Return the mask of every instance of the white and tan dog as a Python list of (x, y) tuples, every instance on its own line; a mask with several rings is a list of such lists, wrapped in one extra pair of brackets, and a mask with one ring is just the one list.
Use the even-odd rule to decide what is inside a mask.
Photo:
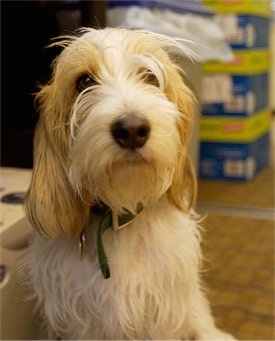
[(77, 37), (66, 37), (59, 44), (65, 48), (55, 61), (52, 79), (37, 95), (41, 115), (35, 138), (35, 162), (32, 182), (25, 200), (26, 213), (39, 235), (33, 240), (31, 266), (34, 289), (51, 337), (66, 339), (224, 339), (232, 337), (216, 329), (206, 298), (201, 288), (199, 272), (202, 258), (200, 247), (200, 228), (191, 208), (195, 200), (196, 180), (187, 155), (187, 149), (196, 103), (194, 95), (185, 84), (180, 70), (170, 56), (171, 48), (188, 52), (180, 42), (167, 37), (143, 31), (107, 28), (102, 30), (86, 29)]

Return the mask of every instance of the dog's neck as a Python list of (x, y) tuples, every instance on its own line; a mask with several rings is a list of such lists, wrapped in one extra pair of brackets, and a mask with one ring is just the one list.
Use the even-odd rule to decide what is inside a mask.
[(100, 216), (102, 217), (107, 211), (108, 210), (111, 208), (105, 204), (106, 203), (100, 202), (96, 204), (90, 207), (92, 208), (90, 209), (91, 213), (96, 214), (94, 215)]
[[(91, 209), (91, 213), (101, 217), (97, 233), (97, 245), (99, 264), (103, 275), (106, 280), (110, 277), (110, 271), (106, 254), (104, 248), (103, 243), (102, 236), (105, 231), (111, 227), (113, 227), (113, 230), (116, 231), (129, 225), (136, 216), (140, 214), (143, 209), (143, 206), (140, 202), (137, 206), (135, 214), (125, 209), (125, 212), (122, 214), (118, 214), (118, 212), (112, 209), (104, 203), (99, 203), (92, 206)], [(83, 230), (80, 235), (80, 240), (79, 245), (81, 258), (82, 258), (85, 240), (85, 230)]]
[(103, 218), (109, 215), (111, 219), (109, 228), (110, 227), (112, 227), (114, 231), (116, 231), (127, 226), (143, 209), (143, 206), (140, 202), (137, 206), (135, 213), (133, 213), (126, 209), (125, 208), (123, 214), (119, 214), (116, 210), (112, 209), (104, 203), (101, 202), (94, 205), (91, 208), (91, 213), (92, 213)]

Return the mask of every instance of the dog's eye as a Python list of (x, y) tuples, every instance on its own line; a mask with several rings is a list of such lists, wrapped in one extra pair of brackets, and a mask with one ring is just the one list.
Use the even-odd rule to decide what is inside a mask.
[(158, 87), (160, 86), (159, 82), (157, 78), (154, 74), (149, 71), (150, 72), (146, 72), (143, 78), (143, 81), (147, 84), (152, 85)]
[(89, 74), (85, 74), (81, 76), (80, 76), (77, 81), (77, 89), (80, 93), (81, 92), (87, 88), (93, 86), (97, 84), (96, 80), (90, 75)]

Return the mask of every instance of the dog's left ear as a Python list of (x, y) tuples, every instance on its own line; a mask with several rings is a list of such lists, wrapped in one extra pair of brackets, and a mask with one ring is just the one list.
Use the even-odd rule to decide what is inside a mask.
[(181, 138), (181, 148), (179, 152), (177, 163), (172, 184), (168, 192), (168, 198), (176, 207), (183, 211), (186, 211), (192, 207), (196, 201), (197, 189), (197, 181), (195, 172), (188, 155), (188, 145), (192, 132), (195, 114), (198, 109), (198, 102), (192, 90), (185, 83), (182, 70), (174, 64), (171, 64), (167, 71), (168, 75), (168, 85), (166, 91), (169, 100), (176, 104), (180, 114), (177, 124), (178, 124), (178, 128)]
[(37, 96), (40, 110), (40, 118), (36, 130), (34, 144), (34, 165), (32, 179), (30, 187), (26, 194), (24, 206), (27, 215), (32, 225), (39, 233), (55, 238), (73, 238), (79, 235), (86, 224), (89, 216), (89, 207), (79, 196), (73, 189), (68, 179), (67, 163), (68, 145), (68, 138), (66, 131), (65, 119), (63, 114), (65, 101), (59, 99), (54, 84), (44, 86)]

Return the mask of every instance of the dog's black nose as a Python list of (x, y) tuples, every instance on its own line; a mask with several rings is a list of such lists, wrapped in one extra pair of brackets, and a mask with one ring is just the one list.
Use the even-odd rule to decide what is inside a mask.
[(143, 147), (149, 137), (150, 133), (150, 127), (149, 123), (147, 119), (137, 114), (130, 114), (114, 121), (111, 127), (111, 131), (112, 135), (115, 140), (121, 147), (125, 148), (134, 149)]

